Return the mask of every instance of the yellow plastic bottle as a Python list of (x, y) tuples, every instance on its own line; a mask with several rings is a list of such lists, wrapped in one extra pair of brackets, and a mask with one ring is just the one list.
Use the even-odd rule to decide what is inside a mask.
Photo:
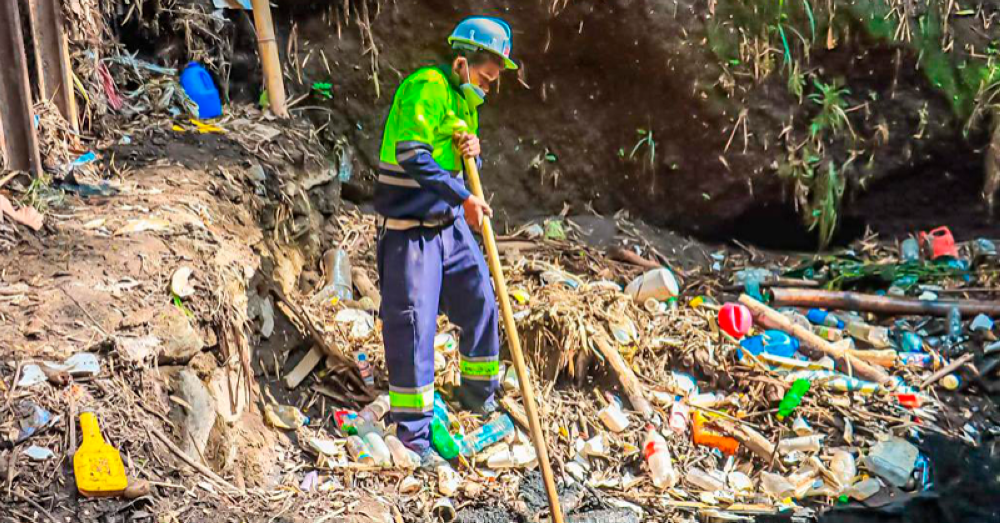
[(96, 416), (90, 412), (85, 412), (80, 415), (80, 424), (82, 436), (82, 443), (73, 458), (75, 476), (78, 489), (82, 495), (90, 497), (107, 497), (121, 495), (128, 485), (123, 461), (118, 450), (106, 443), (101, 433)]

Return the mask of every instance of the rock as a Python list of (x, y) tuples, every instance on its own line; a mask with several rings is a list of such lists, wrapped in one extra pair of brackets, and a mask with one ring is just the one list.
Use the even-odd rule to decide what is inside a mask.
[(171, 413), (172, 420), (180, 427), (181, 439), (179, 446), (189, 456), (197, 460), (203, 454), (216, 419), (215, 402), (205, 385), (191, 369), (185, 368), (178, 373), (174, 388), (176, 395), (185, 405), (176, 404)]
[(154, 354), (161, 345), (161, 340), (155, 336), (148, 335), (143, 337), (133, 338), (119, 337), (115, 339), (115, 347), (119, 354), (124, 360), (135, 363), (140, 363), (144, 362)]
[[(245, 382), (238, 382), (239, 373), (232, 370), (228, 371), (229, 377), (227, 381), (227, 369), (223, 367), (214, 369), (209, 384), (209, 392), (213, 397), (215, 405), (215, 412), (227, 423), (234, 423), (238, 421), (245, 411), (246, 405)], [(234, 402), (230, 394), (230, 381), (237, 395)]]
[(162, 341), (161, 350), (159, 356), (160, 363), (167, 364), (184, 364), (205, 347), (204, 341), (196, 329), (192, 326), (191, 321), (181, 310), (176, 307), (168, 305), (164, 307), (154, 320), (153, 334)]

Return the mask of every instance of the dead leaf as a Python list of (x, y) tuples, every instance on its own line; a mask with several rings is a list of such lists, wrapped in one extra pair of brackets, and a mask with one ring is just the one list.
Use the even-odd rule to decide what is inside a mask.
[(0, 219), (4, 213), (15, 221), (27, 226), (35, 231), (39, 231), (43, 225), (43, 217), (34, 207), (28, 206), (23, 206), (20, 210), (15, 210), (11, 202), (5, 197), (0, 194)]

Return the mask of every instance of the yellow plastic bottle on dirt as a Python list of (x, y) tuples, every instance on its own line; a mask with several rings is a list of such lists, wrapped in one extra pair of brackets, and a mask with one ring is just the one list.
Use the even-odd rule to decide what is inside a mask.
[(78, 490), (82, 495), (90, 497), (107, 497), (121, 495), (128, 485), (124, 465), (119, 451), (105, 441), (101, 433), (96, 416), (90, 412), (83, 412), (80, 417), (80, 424), (82, 436), (82, 443), (73, 458), (74, 472)]

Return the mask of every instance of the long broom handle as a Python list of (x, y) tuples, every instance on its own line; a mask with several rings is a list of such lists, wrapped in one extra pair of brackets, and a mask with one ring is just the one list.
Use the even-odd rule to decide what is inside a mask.
[[(482, 231), (488, 264), (494, 281), (510, 349), (519, 381), (524, 406), (529, 420), (530, 430), (544, 481), (553, 523), (564, 523), (555, 483), (544, 437), (537, 411), (533, 388), (527, 370), (501, 264), (491, 221), (488, 216), (483, 216)], [(473, 158), (464, 158), (465, 171), (473, 194), (480, 198), (484, 198), (482, 187), (477, 167)]]

